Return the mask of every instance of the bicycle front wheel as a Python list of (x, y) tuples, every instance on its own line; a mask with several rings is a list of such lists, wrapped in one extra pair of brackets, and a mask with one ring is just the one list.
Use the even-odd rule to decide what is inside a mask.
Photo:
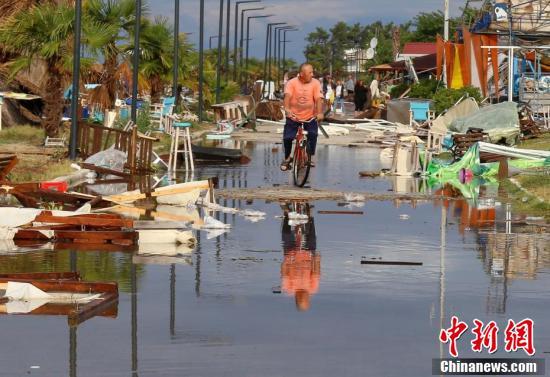
[(311, 157), (307, 150), (306, 144), (305, 140), (300, 143), (296, 145), (294, 153), (294, 159), (293, 172), (294, 184), (299, 187), (303, 187), (307, 181), (309, 175), (310, 169), (310, 161)]

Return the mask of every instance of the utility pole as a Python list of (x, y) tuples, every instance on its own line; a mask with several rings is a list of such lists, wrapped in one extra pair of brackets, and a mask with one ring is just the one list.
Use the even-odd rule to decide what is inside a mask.
[(223, 19), (223, 10), (224, 0), (220, 0), (219, 11), (219, 19), (218, 42), (218, 51), (216, 71), (216, 103), (220, 103), (220, 97), (221, 75), (222, 43)]
[(71, 160), (76, 159), (77, 135), (78, 133), (78, 109), (80, 108), (79, 103), (80, 60), (81, 44), (81, 19), (82, 7), (81, 0), (76, 0), (75, 3), (74, 47), (73, 58), (73, 81), (72, 86), (71, 109), (71, 129), (69, 151), (69, 156)]

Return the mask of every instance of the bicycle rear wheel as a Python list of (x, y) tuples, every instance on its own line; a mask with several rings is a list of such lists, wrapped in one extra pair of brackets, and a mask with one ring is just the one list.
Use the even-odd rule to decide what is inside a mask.
[(302, 142), (296, 144), (294, 152), (294, 159), (293, 172), (294, 184), (299, 187), (303, 187), (307, 181), (309, 175), (310, 169), (310, 161), (311, 157), (307, 150), (306, 144), (307, 144), (305, 140), (300, 141)]

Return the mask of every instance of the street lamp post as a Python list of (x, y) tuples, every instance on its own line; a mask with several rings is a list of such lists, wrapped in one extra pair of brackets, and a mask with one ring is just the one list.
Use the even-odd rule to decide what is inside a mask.
[(72, 93), (71, 102), (71, 128), (69, 154), (71, 160), (76, 159), (76, 149), (78, 129), (78, 112), (79, 106), (78, 102), (79, 96), (80, 62), (81, 40), (81, 19), (82, 7), (81, 0), (76, 0), (75, 5), (75, 34), (74, 38), (73, 73)]
[(281, 41), (281, 31), (292, 30), (296, 27), (288, 25), (290, 26), (284, 26), (277, 28), (276, 27), (276, 31), (275, 40), (276, 40), (274, 48), (275, 62), (277, 73), (276, 77), (277, 83), (280, 83), (279, 79), (280, 77), (280, 67), (281, 51), (280, 47)]
[(174, 96), (176, 106), (178, 103), (178, 72), (179, 50), (179, 24), (180, 4), (179, 0), (175, 0), (174, 26), (174, 49), (173, 72), (173, 84), (172, 95)]
[(231, 0), (227, 0), (227, 4), (226, 13), (227, 13), (226, 20), (226, 40), (225, 45), (226, 49), (225, 54), (225, 67), (224, 71), (226, 76), (226, 80), (229, 81), (229, 54), (230, 48), (229, 44), (230, 16), (230, 12)]
[(220, 103), (220, 96), (221, 74), (221, 66), (222, 42), (223, 20), (223, 1), (225, 0), (220, 0), (219, 11), (219, 19), (218, 42), (218, 51), (216, 71), (216, 103)]
[(204, 0), (200, 0), (200, 11), (199, 34), (199, 68), (198, 66), (199, 74), (199, 82), (198, 89), (199, 93), (198, 114), (199, 122), (202, 122), (203, 118), (203, 91), (204, 73), (203, 74), (204, 57)]
[(283, 30), (283, 40), (279, 42), (282, 42), (283, 44), (282, 57), (282, 66), (281, 73), (282, 71), (283, 75), (286, 70), (286, 43), (291, 41), (286, 39), (286, 33), (289, 32), (296, 31), (299, 29), (285, 29), (287, 30)]
[[(236, 54), (235, 59), (235, 67), (236, 71), (238, 68), (239, 76), (239, 81), (240, 79), (240, 73), (242, 70), (243, 51), (244, 28), (244, 16), (245, 12), (250, 11), (254, 11), (266, 9), (263, 7), (259, 7), (257, 8), (253, 8), (245, 9), (241, 10), (241, 12), (240, 37), (238, 55), (238, 59)], [(237, 81), (236, 78), (235, 81)]]
[(235, 4), (235, 16), (234, 31), (235, 35), (234, 36), (234, 63), (233, 76), (233, 80), (236, 81), (237, 77), (237, 71), (236, 67), (237, 61), (237, 51), (238, 29), (238, 24), (239, 20), (238, 13), (238, 9), (240, 4), (249, 3), (261, 2), (261, 0), (245, 0), (243, 1), (237, 1)]
[(216, 35), (212, 35), (210, 36), (209, 37), (209, 49), (212, 49), (212, 40), (214, 39), (218, 39), (218, 36)]
[[(268, 71), (269, 81), (271, 81), (272, 75), (271, 77), (272, 71), (272, 62), (276, 65), (277, 54), (278, 36), (279, 31), (283, 29), (291, 28), (293, 26), (285, 25), (287, 26), (278, 26), (273, 29), (273, 37), (274, 41), (270, 41), (270, 49), (269, 66)], [(287, 24), (283, 23), (283, 25)], [(272, 50), (273, 48), (273, 52), (272, 54)], [(276, 87), (276, 85), (273, 86)]]
[[(260, 18), (267, 18), (273, 16), (271, 15), (260, 15), (256, 16), (251, 16), (247, 17), (246, 38), (246, 44), (245, 65), (245, 82), (244, 80), (245, 86), (248, 82), (248, 68), (249, 48), (249, 44), (250, 38), (249, 34), (250, 30), (250, 21), (251, 19)], [(240, 77), (241, 75), (240, 80), (242, 83), (242, 70), (241, 68)]]
[(285, 22), (278, 22), (274, 23), (268, 23), (267, 26), (266, 35), (265, 52), (264, 67), (263, 78), (262, 93), (262, 97), (263, 97), (265, 89), (265, 85), (267, 80), (267, 76), (268, 54), (268, 49), (270, 49), (271, 34), (271, 30), (273, 26), (285, 24)]
[(136, 0), (136, 4), (134, 40), (133, 63), (132, 93), (131, 119), (134, 124), (136, 124), (137, 116), (137, 108), (138, 86), (138, 78), (140, 47), (140, 37), (141, 15), (141, 6), (142, 8), (141, 0)]

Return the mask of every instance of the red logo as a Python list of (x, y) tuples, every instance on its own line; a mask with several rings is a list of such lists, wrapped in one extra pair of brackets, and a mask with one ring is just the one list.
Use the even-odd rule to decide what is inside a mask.
[(487, 348), (490, 354), (494, 353), (497, 349), (497, 335), (499, 330), (498, 326), (496, 322), (492, 321), (484, 327), (484, 323), (476, 318), (474, 321), (475, 328), (471, 331), (475, 335), (475, 339), (471, 341), (472, 350), (475, 352), (482, 352), (483, 348)]
[(461, 336), (468, 328), (468, 326), (466, 323), (462, 322), (454, 315), (451, 320), (451, 327), (447, 329), (443, 329), (441, 330), (439, 338), (442, 343), (449, 343), (449, 351), (450, 355), (454, 357), (458, 357), (457, 341)]
[[(529, 356), (535, 355), (534, 338), (534, 321), (528, 318), (516, 323), (516, 321), (510, 319), (504, 333), (505, 347), (505, 352), (516, 352), (522, 348)], [(492, 321), (485, 325), (481, 320), (475, 319), (473, 321), (474, 326), (471, 331), (474, 336), (470, 343), (472, 351), (477, 352), (482, 352), (485, 348), (490, 355), (498, 350), (498, 338), (499, 328), (496, 322)], [(439, 338), (440, 342), (449, 344), (449, 354), (453, 357), (458, 357), (458, 341), (468, 328), (468, 324), (459, 320), (455, 315), (451, 319), (451, 326), (440, 331)]]
[(529, 356), (535, 355), (534, 338), (534, 322), (530, 319), (525, 319), (517, 323), (510, 319), (505, 331), (505, 348), (506, 352), (515, 352), (519, 349), (523, 349)]

